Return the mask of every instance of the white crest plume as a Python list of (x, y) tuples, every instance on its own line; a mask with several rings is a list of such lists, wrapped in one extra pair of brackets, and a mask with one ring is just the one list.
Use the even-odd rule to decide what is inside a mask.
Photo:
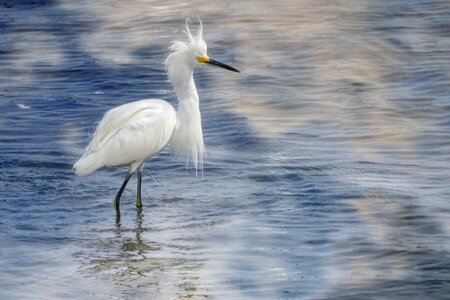
[(188, 21), (187, 19), (184, 32), (189, 41), (174, 40), (169, 48), (171, 51), (165, 62), (166, 67), (166, 71), (169, 71), (170, 65), (176, 61), (175, 57), (181, 58), (183, 55), (186, 63), (193, 68), (195, 67), (193, 58), (200, 56), (206, 55), (207, 51), (207, 46), (205, 41), (203, 37), (203, 29), (201, 20), (198, 18), (199, 22), (199, 26), (196, 34), (193, 36), (189, 27)]

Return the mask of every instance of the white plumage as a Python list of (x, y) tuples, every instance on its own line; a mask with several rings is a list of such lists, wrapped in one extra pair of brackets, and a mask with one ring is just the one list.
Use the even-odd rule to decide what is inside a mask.
[(130, 167), (130, 172), (135, 172), (140, 165), (146, 160), (158, 153), (166, 146), (176, 126), (176, 113), (173, 107), (168, 103), (164, 101), (156, 99), (138, 101), (122, 105), (108, 111), (98, 125), (90, 143), (87, 147), (83, 156), (74, 166), (75, 173), (80, 176), (87, 175), (104, 166), (115, 166), (126, 165)]
[(170, 144), (170, 149), (174, 154), (187, 156), (188, 161), (191, 161), (196, 169), (201, 167), (205, 151), (203, 139), (199, 106), (199, 99), (193, 77), (193, 70), (200, 65), (208, 65), (221, 67), (238, 73), (238, 70), (209, 58), (207, 54), (207, 46), (202, 36), (202, 26), (200, 21), (199, 29), (196, 35), (192, 35), (187, 24), (185, 32), (189, 42), (175, 41), (170, 48), (171, 52), (165, 62), (167, 74), (174, 87), (178, 100), (178, 108), (177, 112), (167, 101), (156, 99), (142, 100), (122, 105), (108, 111), (99, 123), (92, 138), (83, 155), (73, 166), (75, 173), (80, 176), (87, 175), (104, 166), (129, 166), (129, 172), (114, 202), (118, 216), (120, 216), (119, 205), (119, 199), (132, 173), (138, 171), (138, 184), (137, 207), (141, 208), (141, 176), (144, 162), (160, 152), (166, 145)]

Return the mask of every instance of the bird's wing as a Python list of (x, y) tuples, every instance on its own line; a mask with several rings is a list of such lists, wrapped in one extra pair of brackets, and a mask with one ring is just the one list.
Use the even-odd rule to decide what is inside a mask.
[(99, 150), (113, 137), (122, 130), (136, 125), (144, 115), (146, 119), (151, 118), (158, 118), (160, 115), (169, 111), (174, 113), (173, 107), (168, 103), (164, 101), (154, 99), (156, 100), (144, 100), (128, 103), (112, 109), (106, 112), (104, 116), (97, 126), (90, 143), (86, 149), (85, 155), (89, 153), (93, 153)]

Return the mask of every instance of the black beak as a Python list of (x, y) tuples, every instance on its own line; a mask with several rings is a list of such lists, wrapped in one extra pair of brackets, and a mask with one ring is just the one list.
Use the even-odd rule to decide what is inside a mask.
[(205, 63), (210, 65), (220, 67), (231, 71), (240, 73), (240, 71), (235, 68), (232, 67), (217, 61), (216, 61), (212, 59), (207, 60), (209, 61), (205, 61)]

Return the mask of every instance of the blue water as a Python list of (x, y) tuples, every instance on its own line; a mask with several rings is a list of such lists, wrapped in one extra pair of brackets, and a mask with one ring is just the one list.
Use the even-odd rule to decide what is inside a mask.
[[(450, 9), (448, 1), (229, 1), (215, 2), (195, 1), (166, 4), (160, 1), (1, 1), (0, 8), (0, 299), (446, 299), (450, 298)], [(121, 223), (116, 225), (112, 201), (127, 172), (126, 168), (103, 169), (88, 177), (76, 177), (70, 168), (83, 151), (99, 119), (107, 109), (134, 100), (160, 97), (176, 105), (175, 95), (165, 75), (163, 63), (171, 39), (183, 38), (182, 27), (186, 17), (202, 17), (210, 56), (240, 69), (241, 75), (215, 69), (200, 69), (194, 74), (201, 99), (202, 120), (208, 156), (202, 177), (165, 152), (146, 164), (143, 183), (143, 214), (138, 214), (135, 207), (136, 183), (134, 176), (123, 194)]]

